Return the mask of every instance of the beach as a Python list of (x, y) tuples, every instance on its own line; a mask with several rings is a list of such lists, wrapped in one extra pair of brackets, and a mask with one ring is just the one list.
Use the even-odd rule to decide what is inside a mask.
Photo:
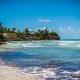
[(80, 80), (80, 0), (0, 0), (0, 46), (0, 80)]
[(35, 75), (32, 75), (28, 73), (25, 73), (21, 70), (16, 67), (14, 67), (6, 66), (3, 61), (0, 60), (0, 80), (43, 80), (45, 79), (41, 79), (39, 76)]
[(7, 42), (7, 45), (1, 45), (0, 48), (0, 80), (80, 80), (80, 41), (56, 41), (49, 40), (45, 41), (17, 41)]

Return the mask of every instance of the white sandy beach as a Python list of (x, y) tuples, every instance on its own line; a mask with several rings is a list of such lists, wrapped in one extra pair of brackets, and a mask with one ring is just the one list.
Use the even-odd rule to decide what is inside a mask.
[(4, 62), (0, 61), (0, 80), (45, 80), (43, 79), (38, 76), (33, 74), (25, 73), (21, 70), (19, 70), (19, 69), (15, 67), (11, 67), (4, 65)]

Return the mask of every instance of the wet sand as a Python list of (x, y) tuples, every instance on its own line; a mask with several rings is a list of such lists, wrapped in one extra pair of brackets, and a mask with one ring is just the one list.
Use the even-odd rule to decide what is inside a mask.
[(0, 80), (45, 80), (41, 78), (37, 75), (26, 73), (25, 73), (21, 70), (16, 67), (10, 67), (5, 65), (4, 62), (3, 63), (0, 59)]

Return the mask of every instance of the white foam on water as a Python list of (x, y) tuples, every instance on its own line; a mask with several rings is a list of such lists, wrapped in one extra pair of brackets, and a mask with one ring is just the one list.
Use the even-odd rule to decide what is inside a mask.
[[(53, 45), (61, 47), (76, 47), (80, 48), (80, 41), (52, 41), (48, 43), (47, 42), (45, 43), (41, 41), (35, 41), (31, 42), (33, 41), (28, 42), (24, 42), (19, 41), (17, 42), (12, 43), (8, 42), (7, 41), (7, 45), (4, 45), (1, 47), (5, 48), (15, 48), (28, 47), (51, 47), (49, 46), (53, 47), (55, 47), (51, 45)], [(45, 45), (48, 44), (50, 45)], [(38, 44), (38, 42), (39, 42), (39, 43)], [(3, 46), (4, 46), (5, 47), (3, 47)]]
[(22, 44), (23, 47), (42, 47), (44, 46), (36, 44), (28, 43), (26, 44)]
[(34, 43), (27, 43), (28, 45), (32, 45)]
[(58, 44), (61, 46), (66, 46), (70, 44), (68, 44)]
[(36, 46), (30, 45), (23, 45), (25, 44), (21, 45), (24, 47), (43, 47), (40, 45), (34, 45)]
[(80, 43), (79, 45), (76, 46), (79, 47), (80, 47)]
[(44, 42), (41, 40), (39, 41), (31, 41), (34, 42), (38, 42), (36, 43), (40, 42)]
[(62, 72), (61, 73), (66, 75), (67, 74), (71, 74), (73, 73), (65, 70)]
[(57, 45), (61, 46), (59, 47), (75, 47), (77, 46), (73, 44), (69, 44), (63, 43), (65, 44), (61, 43)]
[(78, 71), (74, 72), (74, 74), (80, 74), (80, 70), (76, 70)]
[[(71, 71), (63, 70), (63, 71), (59, 71), (59, 69), (58, 68), (27, 67), (27, 68), (23, 69), (23, 72), (36, 75), (43, 77), (45, 80), (46, 78), (52, 78), (55, 79), (55, 80), (58, 79), (59, 80), (59, 79), (61, 80), (60, 78), (64, 78), (64, 80), (67, 79), (68, 80), (68, 79), (72, 79), (73, 77), (72, 76), (74, 75), (75, 77), (76, 75), (80, 75), (80, 70), (74, 71), (74, 72), (70, 72)], [(78, 80), (79, 78), (78, 77), (76, 78)], [(57, 72), (61, 74), (57, 74)], [(63, 80), (63, 79), (62, 79)], [(73, 80), (74, 80), (74, 79)]]
[(24, 72), (26, 72), (32, 74), (39, 75), (45, 78), (49, 77), (53, 77), (56, 76), (55, 71), (55, 69), (53, 68), (47, 68), (35, 67), (29, 67), (25, 69), (24, 68)]
[(51, 69), (44, 69), (42, 70), (43, 74), (41, 75), (44, 75), (44, 78), (51, 77), (52, 77), (56, 76), (55, 72), (50, 70)]
[(23, 47), (27, 47), (32, 46), (32, 43), (28, 43), (26, 44), (22, 44)]
[(76, 41), (62, 41), (60, 43), (56, 43), (60, 46), (63, 47), (80, 47), (80, 42)]
[(7, 42), (7, 45), (4, 45), (0, 46), (1, 49), (15, 49), (25, 47), (43, 47), (43, 45), (36, 43), (28, 43), (24, 42), (26, 43), (21, 42), (13, 43)]
[(21, 46), (25, 47), (28, 46), (24, 44)]

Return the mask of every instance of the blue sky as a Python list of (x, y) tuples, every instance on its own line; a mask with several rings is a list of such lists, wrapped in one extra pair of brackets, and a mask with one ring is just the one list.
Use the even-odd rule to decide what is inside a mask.
[(69, 39), (74, 39), (72, 38), (77, 39), (75, 38), (80, 39), (80, 0), (0, 0), (0, 20), (3, 24), (4, 26), (12, 28), (13, 27), (15, 27), (20, 30), (24, 30), (24, 28), (28, 27), (30, 29), (35, 31), (36, 30), (39, 28), (43, 28), (47, 27), (50, 31), (51, 30), (55, 31), (59, 33), (62, 39), (66, 38)]

